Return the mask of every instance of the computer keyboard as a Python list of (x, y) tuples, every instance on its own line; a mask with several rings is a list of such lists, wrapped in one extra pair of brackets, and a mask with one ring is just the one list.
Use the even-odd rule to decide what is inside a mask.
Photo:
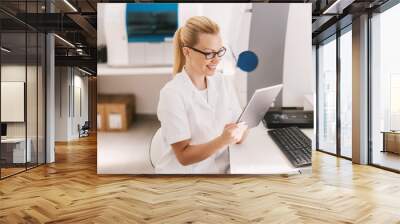
[(311, 148), (311, 141), (299, 128), (295, 127), (286, 127), (288, 128), (283, 128), (268, 130), (268, 133), (281, 150), (286, 156), (293, 165), (295, 167), (299, 167), (311, 165), (311, 157), (312, 153)]

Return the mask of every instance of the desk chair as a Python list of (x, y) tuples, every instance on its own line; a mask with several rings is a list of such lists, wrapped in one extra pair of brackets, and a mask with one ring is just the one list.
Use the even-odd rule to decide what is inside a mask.
[(89, 132), (88, 132), (90, 128), (89, 121), (85, 121), (84, 125), (80, 127), (80, 125), (78, 124), (79, 138), (82, 137), (87, 137), (89, 134)]
[(157, 162), (161, 159), (162, 153), (162, 141), (161, 128), (159, 128), (154, 134), (151, 139), (149, 149), (149, 156), (150, 162), (153, 168), (155, 168), (155, 165), (153, 164), (159, 163)]

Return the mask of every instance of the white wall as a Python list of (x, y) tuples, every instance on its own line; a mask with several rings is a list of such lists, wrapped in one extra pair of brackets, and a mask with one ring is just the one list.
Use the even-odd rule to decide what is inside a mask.
[[(232, 23), (229, 33), (230, 33), (230, 45), (232, 53), (238, 58), (239, 54), (244, 51), (249, 50), (250, 36), (250, 29), (252, 17), (252, 13), (251, 12), (252, 8), (252, 4), (248, 3), (244, 4), (235, 4), (232, 9), (234, 13), (235, 17), (235, 23)], [(244, 108), (247, 103), (247, 88), (248, 72), (245, 72), (235, 67), (234, 80), (235, 85), (240, 104)], [(232, 62), (237, 63), (236, 60)], [(238, 26), (241, 29), (237, 29)], [(235, 25), (239, 25), (236, 27)]]
[(82, 116), (80, 117), (80, 121), (83, 125), (84, 122), (89, 120), (89, 97), (88, 99), (89, 93), (88, 84), (89, 80), (87, 76), (83, 77), (84, 76), (75, 76), (81, 80), (80, 82), (80, 86), (82, 90)]
[[(316, 79), (316, 70), (317, 60), (316, 56), (317, 52), (316, 47), (314, 44), (312, 47), (312, 74), (313, 78), (312, 78), (313, 94), (312, 101), (313, 105), (313, 111), (316, 111), (316, 90), (317, 86)], [(316, 113), (314, 113), (314, 120), (316, 123)]]
[(311, 4), (290, 4), (286, 30), (284, 51), (283, 78), (284, 87), (283, 94), (283, 106), (302, 106), (306, 95), (312, 95), (315, 91), (314, 84), (315, 76), (313, 75), (312, 50), (312, 43), (311, 16)]
[[(55, 71), (56, 75), (56, 79), (55, 83), (56, 87), (55, 96), (55, 141), (67, 141), (79, 138), (78, 137), (78, 124), (83, 125), (84, 122), (88, 120), (88, 84), (87, 77), (82, 77), (83, 73), (76, 69), (72, 71), (72, 67), (56, 67)], [(77, 87), (81, 88), (81, 93), (82, 117), (80, 114), (76, 104), (80, 104), (75, 96), (76, 92), (74, 91)]]
[(138, 75), (128, 76), (130, 75), (122, 76), (98, 76), (97, 79), (98, 87), (97, 85), (98, 94), (135, 94), (135, 103), (136, 113), (141, 114), (156, 114), (157, 107), (159, 98), (159, 93), (162, 87), (171, 79), (172, 79), (172, 75), (162, 74), (160, 75)]
[[(313, 115), (314, 115), (313, 119), (314, 123), (313, 122), (314, 131), (314, 135), (313, 133), (314, 138), (312, 141), (312, 149), (316, 149), (316, 139), (315, 139), (317, 128), (317, 112), (316, 101), (317, 103), (316, 94), (317, 96), (316, 91), (317, 86), (316, 79), (316, 73), (317, 57), (316, 59), (317, 50), (315, 45), (313, 45), (312, 48), (312, 64), (313, 70), (312, 74), (314, 78), (313, 79), (313, 86), (314, 91), (312, 99), (313, 102), (312, 109), (314, 111)], [(307, 107), (303, 108), (306, 110), (310, 110), (310, 108), (305, 108)]]
[(104, 18), (104, 8), (106, 4), (100, 3), (98, 3), (97, 6), (97, 46), (101, 46), (106, 45), (105, 35)]
[(107, 63), (114, 66), (124, 66), (128, 65), (129, 61), (128, 45), (128, 41), (126, 29), (126, 3), (104, 3), (104, 7), (103, 10), (104, 16), (102, 24), (105, 29), (104, 35), (107, 46)]
[(256, 89), (283, 83), (284, 85), (282, 93), (276, 98), (276, 106), (303, 106), (305, 95), (313, 94), (314, 90), (312, 68), (312, 61), (311, 57), (312, 53), (311, 26), (311, 4), (259, 4), (253, 3), (253, 14), (251, 20), (251, 24), (249, 48), (258, 55), (259, 62), (258, 67), (253, 71), (249, 73), (247, 81), (247, 98), (249, 99)]
[[(27, 66), (27, 67), (19, 65), (1, 65), (1, 81), (12, 81), (25, 82), (26, 84), (25, 75), (27, 74), (29, 82), (29, 87), (36, 86), (36, 82), (33, 77), (33, 75), (36, 79), (36, 67), (32, 66)], [(28, 126), (28, 136), (36, 130), (36, 123), (37, 117), (35, 111), (31, 109), (36, 109), (36, 87), (34, 88), (27, 88), (28, 93), (27, 94), (28, 99), (26, 99), (28, 105), (34, 102), (31, 106), (31, 108), (27, 109), (27, 119), (29, 123)], [(8, 122), (7, 129), (7, 137), (25, 137), (25, 127), (28, 122)], [(1, 110), (7, 110), (7, 108), (1, 108)]]
[[(24, 82), (26, 86), (26, 108), (23, 104), (22, 107), (14, 110), (20, 110), (19, 112), (23, 114), (26, 112), (26, 120), (22, 122), (7, 122), (7, 137), (16, 137), (18, 138), (27, 136), (30, 141), (31, 155), (34, 162), (38, 153), (39, 164), (44, 162), (44, 149), (45, 151), (44, 142), (44, 133), (45, 119), (43, 110), (44, 108), (44, 93), (45, 91), (43, 85), (44, 74), (42, 74), (42, 67), (13, 64), (3, 64), (1, 67), (1, 74), (2, 78), (1, 81)], [(1, 110), (13, 113), (13, 111), (6, 111), (13, 109), (2, 106)], [(20, 89), (20, 93), (24, 94), (24, 91)], [(2, 95), (2, 98), (7, 97), (7, 95)]]
[(68, 94), (69, 76), (63, 74), (68, 74), (68, 67), (56, 67), (55, 70), (55, 127), (55, 141), (68, 141), (68, 126), (67, 122), (68, 118), (68, 106), (69, 108), (68, 99), (69, 99)]
[[(76, 70), (75, 69), (74, 81), (73, 86), (74, 84), (74, 91), (75, 92), (71, 93), (75, 95), (70, 97), (74, 99), (73, 105), (74, 105), (73, 111), (74, 109), (74, 113), (72, 113), (73, 117), (71, 121), (71, 127), (72, 127), (70, 135), (74, 138), (80, 137), (79, 136), (78, 128), (78, 123), (81, 127), (83, 125), (85, 121), (88, 121), (88, 80), (87, 76), (80, 76), (83, 74)], [(79, 96), (77, 90), (80, 90), (80, 100)], [(79, 100), (82, 101), (80, 103)], [(79, 111), (79, 107), (81, 107), (80, 109)]]

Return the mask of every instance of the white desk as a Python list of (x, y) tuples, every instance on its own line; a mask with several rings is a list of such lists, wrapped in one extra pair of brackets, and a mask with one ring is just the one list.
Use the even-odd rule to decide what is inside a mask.
[(27, 142), (28, 142), (26, 149), (26, 155), (25, 152), (25, 138), (7, 138), (5, 139), (1, 139), (1, 144), (4, 145), (14, 145), (13, 149), (12, 147), (13, 153), (13, 158), (12, 162), (15, 163), (25, 163), (25, 160), (27, 159), (26, 163), (27, 162), (31, 162), (31, 148), (32, 142), (30, 138), (27, 138)]
[[(260, 125), (250, 130), (246, 140), (241, 144), (237, 144), (230, 147), (230, 174), (288, 174), (307, 173), (311, 173), (312, 166), (297, 168), (294, 167), (279, 148), (274, 142), (269, 135), (266, 129), (261, 122)], [(313, 129), (301, 129), (309, 138), (313, 139)]]

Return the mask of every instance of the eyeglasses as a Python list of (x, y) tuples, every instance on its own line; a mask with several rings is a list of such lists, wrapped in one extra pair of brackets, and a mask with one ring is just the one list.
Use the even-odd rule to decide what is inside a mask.
[(226, 52), (226, 48), (224, 47), (222, 47), (219, 51), (215, 52), (205, 52), (192, 47), (186, 46), (183, 47), (187, 47), (195, 51), (204, 55), (207, 60), (209, 60), (215, 58), (218, 54), (218, 57), (222, 57)]

